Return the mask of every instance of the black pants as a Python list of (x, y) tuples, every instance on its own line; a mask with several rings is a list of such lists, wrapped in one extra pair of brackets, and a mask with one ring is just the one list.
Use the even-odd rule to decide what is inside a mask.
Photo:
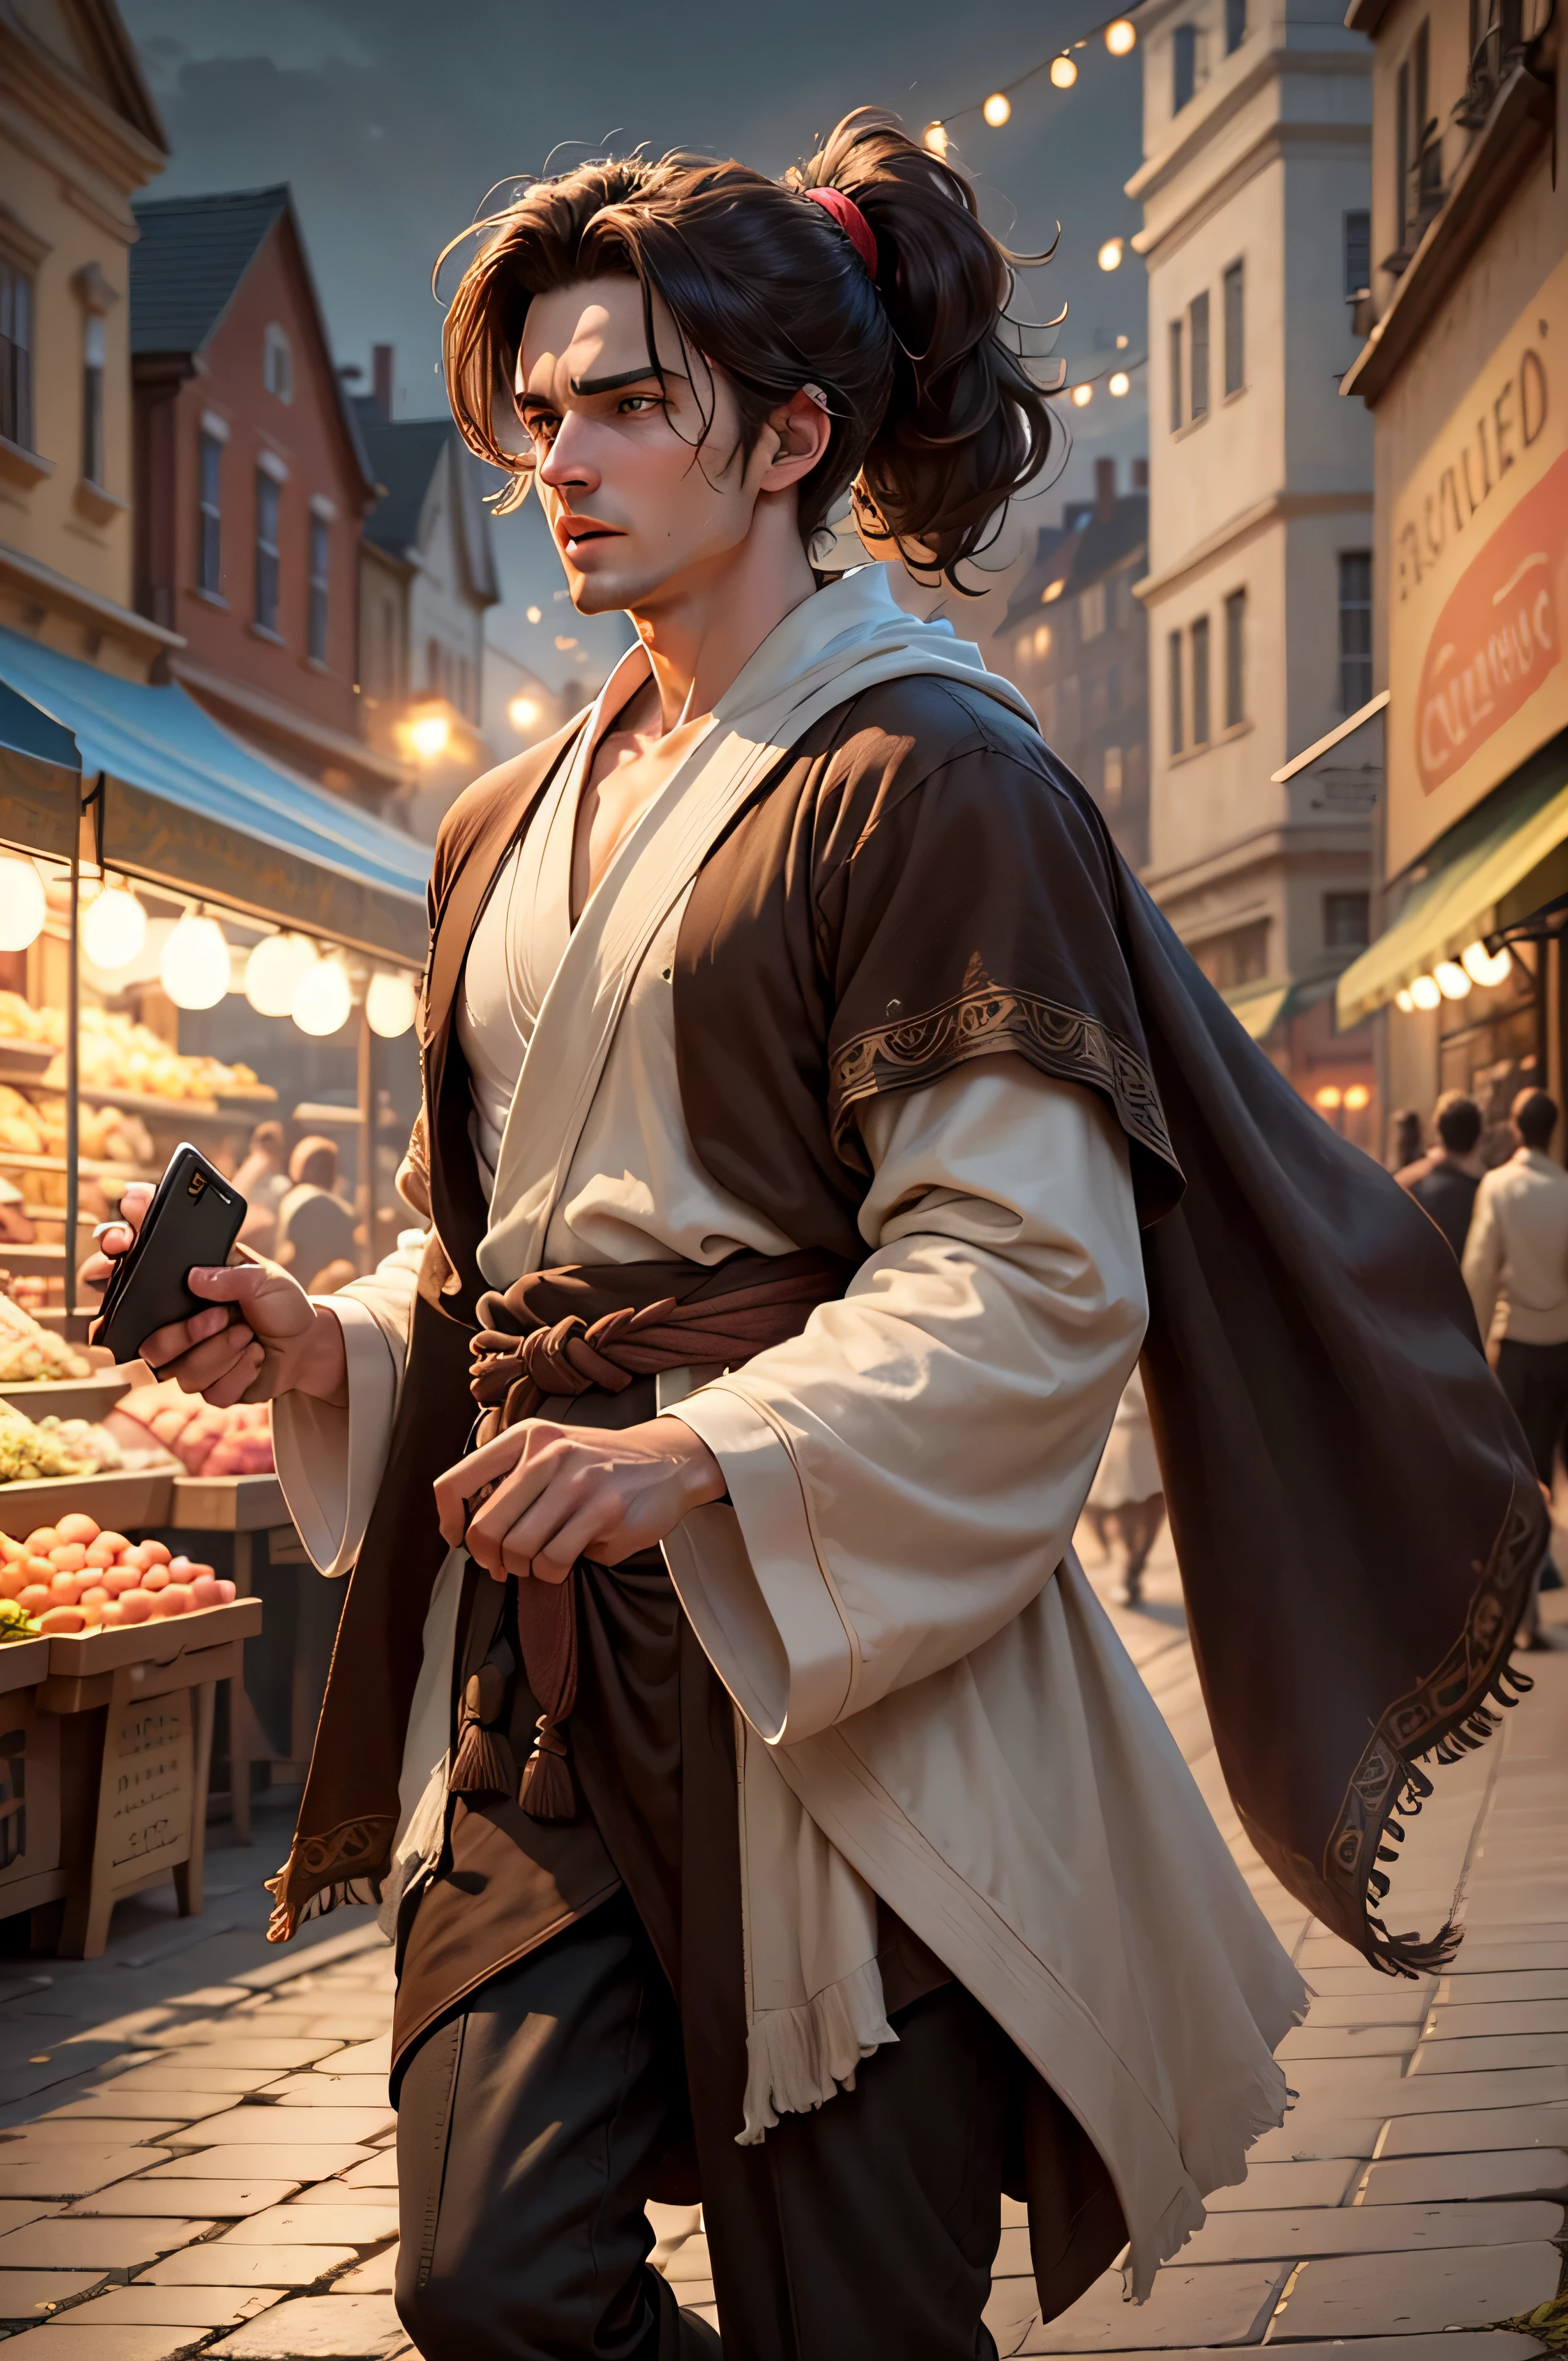
[(1497, 1375), (1504, 1391), (1523, 1429), (1540, 1480), (1550, 1486), (1552, 1480), (1553, 1458), (1568, 1419), (1568, 1343), (1538, 1345), (1504, 1338), (1498, 1350)]
[[(634, 1909), (620, 1895), (484, 1985), (415, 2048), (399, 2089), (398, 2158), (403, 2232), (395, 2295), (401, 2321), (429, 2361), (690, 2361), (720, 2349), (706, 2323), (677, 2312), (673, 2290), (646, 2266), (652, 2237), (642, 2209), (664, 2157), (686, 2129), (682, 2033), (668, 1986)], [(956, 1982), (917, 2000), (893, 2019), (900, 2039), (861, 2064), (856, 2084), (816, 2114), (786, 2115), (758, 2147), (732, 2147), (704, 2177), (705, 2223), (729, 2361), (994, 2361), (996, 2347), (981, 2320), (999, 2237), (999, 2196), (1016, 2051), (977, 2003)]]

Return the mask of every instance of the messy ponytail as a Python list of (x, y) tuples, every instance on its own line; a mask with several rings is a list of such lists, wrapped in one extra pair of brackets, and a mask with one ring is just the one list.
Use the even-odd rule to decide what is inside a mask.
[[(777, 183), (739, 164), (683, 154), (592, 162), (521, 188), (510, 205), (475, 226), (484, 242), (461, 276), (444, 325), (445, 376), (455, 421), (472, 449), (512, 476), (501, 511), (525, 497), (532, 464), (509, 430), (517, 357), (532, 298), (575, 280), (618, 272), (639, 280), (653, 361), (652, 294), (662, 297), (686, 344), (729, 381), (739, 404), (742, 446), (748, 456), (768, 414), (809, 382), (824, 391), (833, 426), (822, 458), (799, 486), (799, 527), (807, 550), (847, 490), (863, 537), (957, 583), (956, 566), (985, 547), (1007, 501), (1046, 467), (1058, 430), (1008, 318), (1016, 261), (981, 224), (970, 183), (957, 167), (912, 142), (894, 115), (863, 107), (841, 121), (818, 153)], [(837, 189), (858, 207), (876, 241), (874, 272), (830, 210), (805, 196), (811, 188)]]

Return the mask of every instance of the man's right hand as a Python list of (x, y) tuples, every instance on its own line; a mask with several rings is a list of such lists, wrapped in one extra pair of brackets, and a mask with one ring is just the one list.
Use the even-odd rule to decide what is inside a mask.
[[(160, 1329), (141, 1342), (140, 1356), (149, 1368), (217, 1406), (266, 1400), (296, 1390), (340, 1406), (347, 1401), (346, 1360), (341, 1324), (331, 1312), (312, 1302), (296, 1281), (274, 1265), (245, 1260), (224, 1267), (195, 1267), (187, 1277), (192, 1292), (210, 1300), (212, 1308)], [(118, 1257), (128, 1251), (153, 1196), (150, 1183), (129, 1184), (121, 1200), (119, 1220), (104, 1227), (98, 1252), (82, 1268), (82, 1283), (102, 1290)]]

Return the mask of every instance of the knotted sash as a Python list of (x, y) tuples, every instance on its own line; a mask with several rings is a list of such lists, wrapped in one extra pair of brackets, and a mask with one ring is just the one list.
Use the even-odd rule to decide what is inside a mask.
[[(741, 1251), (711, 1268), (679, 1261), (557, 1268), (527, 1274), (508, 1289), (479, 1299), (469, 1389), (481, 1411), (477, 1443), (591, 1390), (618, 1395), (638, 1378), (685, 1368), (731, 1368), (801, 1332), (813, 1307), (842, 1296), (854, 1266), (820, 1249), (774, 1257)], [(529, 1687), (542, 1709), (518, 1798), (533, 1817), (569, 1819), (577, 1808), (562, 1725), (572, 1713), (577, 1687), (577, 1600), (576, 1571), (560, 1585), (528, 1576), (514, 1578), (516, 1624)], [(492, 1793), (510, 1786), (516, 1773), (499, 1730), (507, 1708), (507, 1667), (488, 1661), (466, 1685), (450, 1787), (459, 1794)]]

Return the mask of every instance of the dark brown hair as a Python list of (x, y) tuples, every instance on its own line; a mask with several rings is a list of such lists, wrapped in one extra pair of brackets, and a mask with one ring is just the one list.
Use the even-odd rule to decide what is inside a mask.
[[(833, 425), (825, 455), (799, 488), (800, 529), (806, 547), (847, 489), (866, 539), (894, 544), (908, 564), (946, 573), (984, 546), (1006, 500), (1040, 474), (1053, 448), (1055, 423), (1008, 314), (1018, 262), (981, 224), (970, 182), (956, 166), (911, 140), (895, 116), (865, 107), (843, 118), (819, 153), (776, 182), (739, 164), (684, 153), (594, 161), (521, 188), (511, 203), (468, 232), (486, 238), (457, 285), (444, 324), (445, 374), (455, 418), (470, 447), (513, 476), (501, 511), (525, 497), (530, 466), (499, 434), (497, 406), (511, 412), (514, 368), (531, 299), (576, 280), (627, 273), (640, 281), (653, 361), (652, 293), (663, 298), (686, 343), (734, 387), (748, 455), (768, 414), (809, 381), (825, 391)], [(835, 187), (859, 205), (877, 241), (875, 279), (825, 206), (802, 199), (810, 187)]]

